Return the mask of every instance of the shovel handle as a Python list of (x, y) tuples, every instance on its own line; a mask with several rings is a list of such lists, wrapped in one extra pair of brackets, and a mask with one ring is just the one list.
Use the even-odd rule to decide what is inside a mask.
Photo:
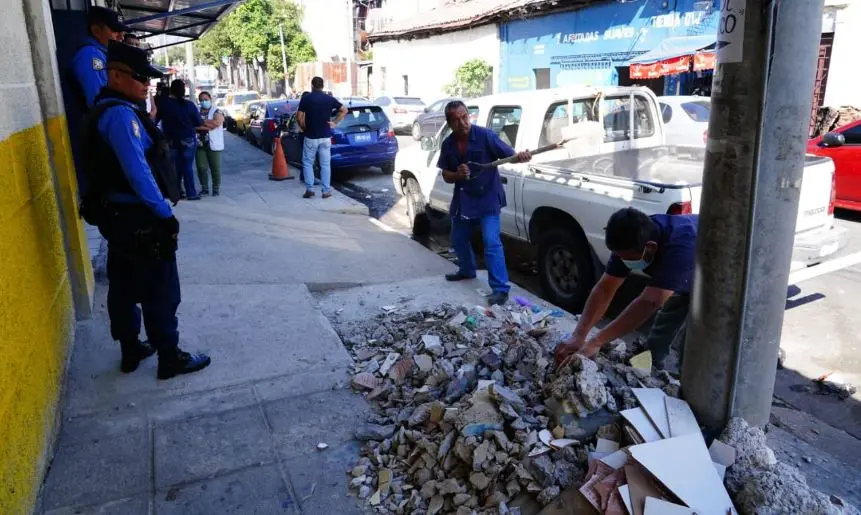
[[(558, 148), (575, 138), (567, 138), (561, 140), (558, 142), (543, 146), (532, 151), (531, 154), (535, 155), (547, 152)], [(481, 163), (467, 163), (486, 168), (495, 167), (500, 165), (514, 162), (517, 158), (517, 154), (512, 156), (496, 160), (490, 163), (483, 164)]]

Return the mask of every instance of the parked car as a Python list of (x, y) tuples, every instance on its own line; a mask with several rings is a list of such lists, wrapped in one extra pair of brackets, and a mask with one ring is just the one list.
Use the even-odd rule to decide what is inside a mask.
[(710, 97), (696, 96), (660, 96), (658, 100), (664, 125), (666, 142), (668, 146), (683, 147), (699, 149), (704, 152), (707, 139), (709, 118), (711, 107)]
[(446, 122), (444, 109), (448, 102), (462, 99), (454, 98), (444, 98), (434, 102), (428, 106), (424, 108), (423, 112), (417, 116), (412, 126), (411, 133), (415, 140), (420, 140), (422, 137), (435, 135)]
[(839, 128), (834, 131), (813, 139), (809, 141), (807, 148), (808, 153), (827, 157), (833, 160), (835, 167), (835, 173), (834, 204), (838, 207), (857, 211), (861, 211), (861, 119)]
[(236, 131), (236, 121), (237, 117), (241, 117), (245, 112), (247, 103), (253, 101), (261, 99), (261, 95), (253, 91), (241, 91), (229, 93), (225, 96), (224, 111), (225, 109), (225, 128), (231, 131)]
[(418, 115), (424, 112), (425, 104), (419, 97), (397, 96), (383, 96), (376, 99), (376, 105), (381, 106), (396, 131), (406, 131), (411, 130), (412, 126)]
[(369, 103), (370, 99), (366, 97), (358, 96), (352, 96), (348, 97), (342, 97), (338, 99), (342, 104), (347, 105), (353, 102), (362, 102)]
[[(347, 115), (333, 130), (331, 156), (332, 169), (380, 167), (384, 173), (392, 173), (398, 149), (398, 145), (391, 122), (379, 106), (366, 102), (362, 103), (354, 102), (348, 109)], [(281, 132), (281, 140), (288, 162), (300, 168), (302, 164), (302, 152), (304, 136), (299, 127), (294, 113)]]
[(232, 117), (234, 124), (234, 129), (238, 135), (245, 135), (251, 116), (252, 111), (256, 110), (259, 103), (259, 101), (248, 101), (243, 106), (242, 110)]
[(273, 138), (278, 134), (278, 128), (283, 118), (288, 117), (296, 112), (299, 104), (299, 100), (267, 100), (253, 103), (245, 133), (246, 140), (253, 145), (257, 146), (268, 153), (273, 154)]
[[(577, 134), (581, 137), (565, 146), (534, 157), (531, 163), (501, 165), (499, 171), (508, 202), (500, 214), (502, 234), (537, 246), (539, 276), (546, 298), (557, 305), (580, 309), (611, 254), (604, 244), (604, 228), (611, 213), (629, 205), (649, 214), (658, 213), (678, 214), (699, 212), (703, 169), (702, 160), (690, 154), (679, 154), (668, 148), (658, 100), (646, 87), (601, 87), (597, 88), (566, 88), (499, 94), (472, 100), (466, 106), (475, 114), (474, 123), (491, 129), (518, 150), (538, 148)], [(438, 168), (440, 142), (452, 132), (446, 125), (432, 138), (423, 138), (420, 146), (407, 147), (397, 155), (393, 184), (407, 199), (407, 210), (415, 233), (445, 222), (453, 193), (453, 185), (445, 184)], [(834, 226), (832, 194), (833, 163), (828, 159), (808, 155), (804, 168), (792, 261), (811, 265), (839, 250), (844, 231)]]

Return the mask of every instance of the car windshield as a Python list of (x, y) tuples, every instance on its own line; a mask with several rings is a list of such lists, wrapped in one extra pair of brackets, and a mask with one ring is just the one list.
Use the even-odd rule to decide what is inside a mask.
[(279, 102), (274, 102), (269, 104), (269, 110), (271, 117), (276, 118), (282, 115), (296, 111), (295, 107), (291, 109), (291, 103), (288, 101), (283, 101)]
[(255, 93), (249, 93), (245, 94), (234, 95), (233, 104), (241, 104), (250, 101), (260, 99), (259, 94)]
[(681, 104), (682, 108), (689, 117), (696, 122), (708, 122), (710, 113), (710, 102), (704, 100), (702, 101), (686, 102)]
[(388, 123), (387, 118), (379, 106), (348, 107), (348, 111), (344, 119), (339, 123), (338, 127), (345, 130), (362, 125), (366, 125), (375, 128), (379, 128)]
[(413, 97), (394, 97), (395, 102), (399, 104), (406, 105), (425, 105), (423, 101), (419, 98)]

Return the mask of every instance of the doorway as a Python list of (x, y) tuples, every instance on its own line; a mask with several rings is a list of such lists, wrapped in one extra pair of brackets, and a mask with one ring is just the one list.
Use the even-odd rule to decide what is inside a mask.
[(533, 69), (535, 81), (536, 88), (537, 90), (548, 89), (550, 88), (550, 68), (537, 68)]

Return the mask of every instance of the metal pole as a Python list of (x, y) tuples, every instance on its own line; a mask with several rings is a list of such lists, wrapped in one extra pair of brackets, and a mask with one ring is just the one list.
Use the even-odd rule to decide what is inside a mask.
[(284, 88), (284, 92), (286, 93), (289, 86), (288, 85), (287, 64), (285, 47), (284, 42), (283, 28), (283, 24), (279, 23), (279, 32), (281, 49), (282, 63), (283, 72)]
[(349, 51), (346, 66), (346, 78), (348, 86), (348, 92), (347, 96), (354, 96), (352, 67), (355, 55), (354, 38), (355, 40), (355, 29), (353, 23), (353, 0), (347, 0), (348, 42)]
[(190, 96), (193, 97), (194, 95), (196, 80), (194, 63), (193, 42), (189, 42), (185, 44), (186, 56), (186, 73), (189, 84)]
[(718, 62), (714, 77), (696, 256), (696, 269), (681, 378), (683, 393), (702, 423), (711, 432), (719, 431), (731, 417), (739, 416), (756, 425), (764, 425), (769, 419), (798, 206), (819, 39), (822, 2), (783, 0), (722, 0), (718, 36)]

